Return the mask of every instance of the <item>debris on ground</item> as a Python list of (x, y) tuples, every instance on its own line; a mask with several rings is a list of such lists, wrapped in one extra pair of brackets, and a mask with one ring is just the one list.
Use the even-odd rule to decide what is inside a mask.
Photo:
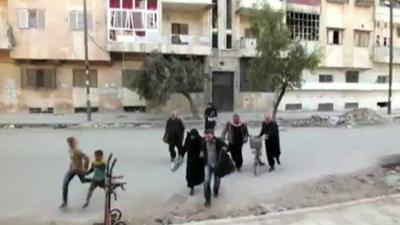
[(315, 114), (308, 118), (288, 120), (282, 119), (280, 120), (280, 124), (292, 127), (342, 127), (351, 128), (361, 126), (379, 125), (387, 123), (389, 121), (383, 117), (373, 110), (364, 108), (359, 109), (355, 109), (338, 116), (325, 115), (319, 114)]
[(343, 114), (338, 118), (340, 118), (339, 123), (346, 125), (357, 126), (378, 125), (383, 124), (388, 122), (388, 120), (383, 117), (373, 110), (364, 108), (360, 108), (362, 109), (355, 109), (351, 111), (347, 112)]

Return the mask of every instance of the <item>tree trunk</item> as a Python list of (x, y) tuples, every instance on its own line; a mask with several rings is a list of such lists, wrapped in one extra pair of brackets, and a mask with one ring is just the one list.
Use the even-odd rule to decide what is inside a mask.
[(279, 95), (277, 97), (276, 101), (274, 103), (273, 107), (273, 111), (272, 116), (274, 121), (276, 119), (276, 115), (280, 104), (287, 89), (288, 84), (286, 83), (285, 82), (279, 90)]
[(200, 118), (197, 107), (196, 106), (193, 101), (192, 97), (191, 97), (190, 93), (183, 93), (184, 97), (188, 100), (190, 105), (192, 116), (195, 119), (200, 119)]

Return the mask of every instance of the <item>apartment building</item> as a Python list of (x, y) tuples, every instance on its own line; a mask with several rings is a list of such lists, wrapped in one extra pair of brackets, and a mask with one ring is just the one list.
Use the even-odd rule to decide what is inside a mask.
[[(251, 35), (249, 18), (251, 9), (256, 0), (88, 0), (89, 54), (91, 73), (91, 99), (93, 111), (127, 111), (146, 110), (150, 104), (142, 99), (129, 87), (135, 76), (140, 69), (145, 55), (155, 50), (167, 55), (188, 56), (195, 57), (203, 62), (205, 75), (203, 90), (195, 90), (192, 97), (201, 109), (207, 101), (213, 101), (221, 111), (265, 111), (271, 108), (274, 94), (270, 90), (253, 87), (249, 81), (249, 66), (251, 59), (256, 56), (256, 41)], [(371, 0), (269, 0), (270, 5), (276, 9), (286, 10), (287, 20), (294, 38), (299, 38), (311, 49), (319, 49), (324, 57), (317, 71), (304, 71), (304, 84), (301, 89), (288, 92), (284, 98), (280, 110), (328, 111), (364, 107), (375, 109), (385, 106), (387, 101), (388, 47), (388, 9), (384, 3)], [(82, 0), (0, 0), (0, 112), (63, 113), (84, 112), (86, 104), (84, 63), (83, 7)], [(396, 26), (395, 52), (394, 109), (400, 108), (400, 76), (396, 76), (400, 55), (397, 51), (400, 43), (400, 32)], [(162, 110), (182, 109), (188, 111), (188, 105), (181, 96), (174, 96)], [(400, 9), (395, 9), (395, 22), (400, 22)]]

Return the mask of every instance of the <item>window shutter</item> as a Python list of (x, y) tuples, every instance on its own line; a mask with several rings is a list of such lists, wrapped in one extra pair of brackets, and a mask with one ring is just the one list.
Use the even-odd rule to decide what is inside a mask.
[(181, 24), (180, 28), (181, 30), (181, 34), (186, 35), (190, 34), (189, 33), (189, 25), (187, 24)]
[(334, 37), (333, 32), (334, 34), (333, 30), (328, 30), (328, 44), (333, 44), (333, 35)]
[(69, 16), (69, 21), (70, 29), (71, 31), (75, 31), (76, 29), (76, 11), (70, 11)]
[(28, 87), (27, 82), (27, 73), (26, 69), (21, 68), (20, 84), (22, 89), (24, 89)]
[(47, 69), (45, 70), (44, 71), (44, 87), (47, 88), (52, 89), (56, 87), (55, 80), (55, 70), (53, 69)]
[(87, 18), (88, 30), (93, 30), (94, 25), (93, 14), (90, 12), (87, 13)]
[(45, 11), (43, 10), (38, 10), (37, 13), (37, 28), (41, 28), (41, 29), (45, 28)]
[(18, 9), (18, 24), (20, 29), (27, 29), (29, 28), (29, 24), (28, 20), (29, 16), (29, 13), (27, 9)]
[(97, 70), (90, 70), (90, 87), (95, 88), (97, 88), (98, 87)]
[(27, 87), (31, 88), (35, 88), (37, 85), (36, 76), (37, 74), (35, 69), (26, 69), (27, 83)]
[(172, 22), (171, 27), (172, 34), (179, 34), (179, 24), (173, 23)]

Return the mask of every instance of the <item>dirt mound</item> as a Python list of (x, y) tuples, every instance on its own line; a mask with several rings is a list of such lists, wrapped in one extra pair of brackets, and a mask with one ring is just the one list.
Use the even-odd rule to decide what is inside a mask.
[(349, 125), (353, 126), (374, 125), (379, 125), (388, 122), (387, 120), (376, 112), (370, 109), (360, 108), (362, 109), (355, 109), (351, 111), (347, 112), (343, 114), (339, 117), (338, 125)]

